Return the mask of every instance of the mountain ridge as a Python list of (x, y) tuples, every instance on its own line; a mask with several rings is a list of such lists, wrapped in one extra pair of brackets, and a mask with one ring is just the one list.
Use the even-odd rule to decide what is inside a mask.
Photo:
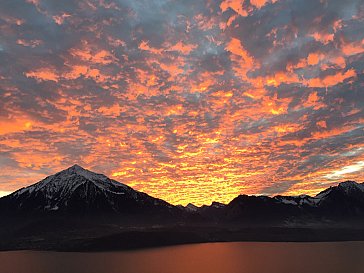
[[(100, 173), (96, 173), (86, 169), (77, 164), (75, 164), (70, 167), (47, 177), (31, 185), (24, 187), (13, 192), (8, 195), (1, 197), (0, 199), (12, 195), (19, 195), (26, 191), (31, 189), (40, 185), (44, 186), (53, 178), (59, 175), (66, 174), (76, 174), (83, 177), (88, 180), (94, 183), (96, 187), (100, 187), (103, 185), (99, 181), (104, 181), (117, 187), (122, 187), (126, 190), (133, 190), (138, 193), (139, 191), (135, 190), (129, 186), (118, 181), (109, 178), (105, 175)], [(338, 185), (330, 187), (318, 193), (314, 196), (304, 194), (298, 195), (275, 195), (271, 196), (263, 195), (251, 195), (241, 194), (236, 197), (226, 204), (214, 201), (209, 205), (196, 206), (194, 203), (190, 203), (185, 206), (179, 205), (175, 205), (169, 204), (172, 206), (178, 206), (188, 208), (192, 211), (203, 207), (218, 206), (225, 206), (230, 203), (236, 198), (240, 196), (263, 197), (274, 198), (272, 199), (280, 200), (283, 202), (290, 202), (293, 204), (294, 200), (306, 200), (306, 202), (321, 198), (328, 192), (337, 187), (340, 187), (346, 190), (359, 189), (364, 192), (364, 183), (357, 183), (357, 182), (348, 180), (343, 182), (338, 183)], [(161, 200), (163, 199), (157, 198), (155, 198)]]
[[(113, 212), (117, 213), (123, 211), (120, 204), (115, 206), (115, 200), (129, 200), (129, 206), (133, 203), (134, 207), (130, 207), (130, 210), (135, 212), (134, 208), (143, 203), (149, 203), (149, 209), (153, 208), (153, 205), (163, 207), (170, 210), (182, 210), (187, 213), (194, 214), (199, 214), (206, 218), (216, 218), (213, 213), (219, 214), (221, 210), (230, 210), (228, 209), (235, 206), (264, 206), (264, 203), (269, 203), (271, 207), (276, 206), (286, 207), (295, 206), (300, 209), (309, 208), (317, 208), (326, 203), (331, 203), (325, 199), (333, 195), (341, 195), (341, 200), (345, 195), (349, 196), (364, 195), (364, 183), (358, 183), (354, 181), (347, 181), (339, 183), (337, 186), (332, 186), (320, 192), (314, 196), (304, 195), (293, 196), (279, 195), (274, 196), (256, 195), (249, 195), (241, 194), (226, 204), (213, 201), (210, 205), (196, 206), (191, 203), (185, 206), (179, 205), (175, 206), (161, 199), (150, 196), (145, 193), (137, 191), (126, 185), (110, 178), (103, 174), (92, 172), (76, 164), (72, 166), (47, 177), (36, 183), (20, 189), (6, 196), (0, 198), (0, 211), (3, 206), (4, 200), (8, 200), (9, 209), (15, 211), (20, 211), (24, 210), (28, 212), (34, 210), (48, 212), (79, 210), (84, 211), (88, 209)], [(75, 199), (85, 203), (83, 210), (73, 204)]]
[(257, 196), (239, 195), (227, 204), (212, 202), (210, 206), (204, 205), (199, 207), (192, 204), (186, 206), (174, 205), (131, 188), (102, 174), (95, 173), (85, 169), (78, 165), (74, 165), (69, 168), (51, 175), (36, 183), (18, 190), (10, 195), (0, 198), (0, 250), (32, 249), (45, 250), (78, 251), (114, 250), (191, 243), (233, 241), (322, 241), (345, 240), (364, 240), (364, 185), (351, 181), (342, 182), (323, 191), (313, 197), (307, 195), (291, 196)]

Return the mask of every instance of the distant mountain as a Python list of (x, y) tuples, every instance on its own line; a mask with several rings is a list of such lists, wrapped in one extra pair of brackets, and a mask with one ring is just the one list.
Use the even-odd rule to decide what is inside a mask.
[(364, 183), (360, 184), (353, 181), (341, 182), (338, 186), (331, 187), (321, 192), (314, 197), (306, 195), (294, 196), (277, 196), (273, 197), (240, 195), (234, 199), (227, 205), (212, 203), (212, 206), (202, 206), (194, 211), (208, 218), (213, 218), (221, 223), (250, 224), (273, 224), (277, 225), (305, 223), (323, 223), (326, 221), (338, 223), (346, 223), (354, 221), (359, 222), (364, 222)]
[(294, 196), (277, 196), (273, 197), (240, 195), (227, 204), (213, 202), (210, 206), (204, 205), (199, 207), (192, 204), (175, 206), (164, 201), (150, 196), (100, 174), (89, 171), (75, 164), (74, 166), (50, 176), (35, 184), (21, 189), (7, 196), (0, 198), (0, 250), (31, 249), (73, 250), (78, 251), (122, 249), (199, 242), (234, 241), (319, 241), (346, 240), (364, 240), (364, 185), (349, 180), (327, 189), (312, 197), (306, 195)]
[(347, 181), (341, 183), (337, 186), (329, 188), (316, 195), (315, 199), (317, 200), (315, 205), (319, 212), (319, 214), (334, 220), (338, 221), (347, 219), (358, 220), (364, 221), (364, 183), (357, 183), (353, 181)]
[(89, 214), (91, 215), (103, 213), (110, 214), (141, 214), (162, 213), (173, 214), (179, 211), (176, 207), (164, 201), (135, 190), (128, 186), (111, 179), (102, 174), (98, 174), (87, 170), (75, 164), (74, 166), (50, 176), (33, 185), (19, 190), (7, 196), (0, 199), (0, 211), (15, 214), (39, 215), (44, 214)]
[(364, 185), (351, 181), (342, 182), (337, 186), (331, 187), (312, 197), (306, 195), (294, 196), (277, 196), (273, 197), (240, 195), (227, 204), (214, 202), (209, 206), (198, 207), (190, 203), (186, 207), (180, 206), (174, 206), (164, 201), (135, 190), (128, 186), (111, 179), (102, 174), (98, 174), (85, 169), (77, 164), (67, 169), (50, 176), (33, 185), (21, 189), (7, 196), (0, 199), (0, 213), (7, 213), (13, 215), (56, 215), (79, 214), (85, 215), (122, 214), (144, 217), (157, 216), (161, 218), (165, 216), (190, 215), (195, 216), (187, 219), (202, 222), (251, 224), (287, 224), (299, 221), (316, 221), (325, 220), (336, 221), (361, 220), (364, 215)]

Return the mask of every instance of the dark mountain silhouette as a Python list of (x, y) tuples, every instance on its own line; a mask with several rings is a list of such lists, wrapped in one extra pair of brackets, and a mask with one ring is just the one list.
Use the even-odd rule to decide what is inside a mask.
[(237, 222), (246, 221), (265, 224), (293, 224), (299, 221), (303, 223), (315, 221), (316, 223), (329, 222), (345, 224), (355, 222), (359, 223), (364, 221), (364, 184), (360, 184), (353, 181), (349, 181), (338, 184), (339, 186), (331, 187), (313, 197), (305, 195), (297, 196), (277, 196), (273, 197), (240, 195), (229, 203), (226, 207), (222, 208), (224, 221), (233, 221)]
[(91, 172), (77, 165), (75, 165), (65, 170), (50, 176), (35, 184), (17, 191), (0, 199), (0, 249), (46, 249), (69, 250), (98, 250), (131, 248), (196, 242), (253, 240), (258, 241), (293, 241), (360, 240), (364, 238), (364, 184), (348, 181), (327, 189), (313, 197), (305, 195), (297, 196), (254, 196), (240, 195), (227, 204), (214, 202), (209, 206), (198, 207), (190, 203), (185, 207), (172, 205), (160, 199), (155, 198), (109, 178), (104, 175)]
[(364, 222), (364, 184), (360, 184), (353, 181), (341, 182), (338, 186), (331, 187), (321, 192), (313, 197), (307, 195), (293, 196), (276, 196), (272, 197), (266, 196), (256, 196), (240, 195), (227, 204), (222, 204), (214, 201), (209, 207), (205, 205), (198, 207), (188, 204), (184, 210), (203, 216), (205, 219), (209, 219), (219, 223), (233, 223), (236, 225), (253, 224), (270, 225), (289, 225), (309, 223), (315, 222), (316, 224), (331, 223), (340, 223), (342, 224), (355, 222), (359, 223)]
[(36, 215), (74, 214), (93, 215), (102, 213), (105, 214), (119, 214), (121, 213), (133, 215), (146, 213), (151, 214), (178, 214), (179, 210), (170, 204), (160, 199), (154, 198), (144, 193), (134, 190), (130, 187), (109, 178), (104, 175), (91, 172), (75, 164), (74, 166), (48, 177), (37, 183), (25, 188), (23, 188), (7, 196), (0, 199), (0, 208), (3, 213), (9, 213), (13, 215), (19, 214)]

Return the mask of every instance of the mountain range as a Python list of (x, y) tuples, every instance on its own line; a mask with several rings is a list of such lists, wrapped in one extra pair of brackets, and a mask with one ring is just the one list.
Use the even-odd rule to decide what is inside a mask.
[(0, 237), (0, 249), (46, 249), (69, 250), (90, 250), (119, 249), (196, 242), (256, 240), (272, 241), (364, 240), (364, 184), (348, 181), (329, 188), (312, 197), (306, 195), (294, 196), (256, 196), (240, 195), (227, 204), (214, 202), (209, 206), (198, 207), (192, 204), (185, 206), (175, 206), (164, 201), (135, 190), (128, 186), (111, 179), (102, 174), (98, 174), (76, 165), (50, 176), (33, 185), (23, 188), (7, 196), (0, 198), (0, 216), (1, 220)]

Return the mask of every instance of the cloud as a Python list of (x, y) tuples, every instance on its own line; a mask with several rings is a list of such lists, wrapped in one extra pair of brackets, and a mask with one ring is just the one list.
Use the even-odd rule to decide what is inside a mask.
[(344, 175), (353, 173), (361, 171), (364, 167), (364, 161), (360, 161), (352, 165), (342, 167), (341, 169), (333, 171), (332, 173), (325, 175), (326, 178), (331, 179), (335, 179), (344, 177)]
[(364, 160), (363, 143), (364, 102), (362, 98), (364, 29), (361, 21), (363, 5), (359, 0), (340, 1), (298, 0), (264, 0), (182, 1), (168, 0), (118, 1), (54, 1), (34, 0), (26, 2), (16, 0), (1, 2), (0, 7), (0, 93), (0, 191), (13, 191), (75, 163), (109, 175), (135, 188), (174, 203), (208, 204), (212, 201), (228, 202), (239, 194), (314, 194), (328, 185), (347, 179), (362, 180), (361, 171), (352, 171)]

